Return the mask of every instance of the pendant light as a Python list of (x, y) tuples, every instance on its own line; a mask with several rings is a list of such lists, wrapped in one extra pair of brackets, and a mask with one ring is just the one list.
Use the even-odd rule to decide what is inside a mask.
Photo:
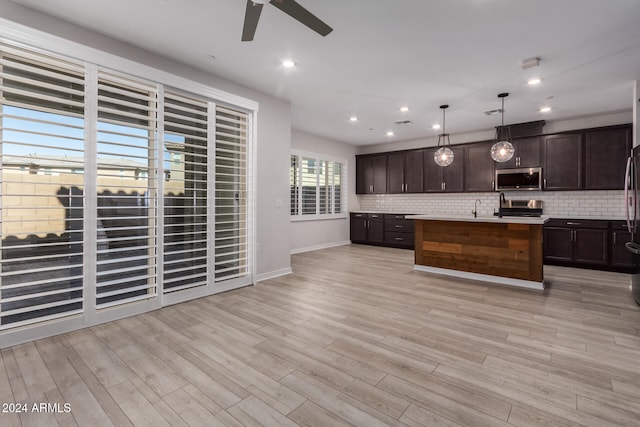
[(452, 163), (454, 159), (454, 153), (450, 148), (451, 142), (450, 144), (449, 134), (446, 133), (445, 129), (445, 110), (450, 106), (446, 105), (441, 105), (440, 107), (443, 112), (443, 123), (442, 125), (443, 133), (438, 136), (438, 148), (434, 154), (434, 160), (436, 164), (442, 167), (446, 167)]
[(510, 94), (506, 93), (502, 93), (497, 96), (502, 100), (501, 116), (502, 114), (502, 125), (496, 128), (496, 141), (491, 149), (491, 156), (493, 160), (500, 163), (509, 161), (513, 157), (515, 150), (510, 140), (511, 138), (510, 127), (504, 125), (504, 99)]

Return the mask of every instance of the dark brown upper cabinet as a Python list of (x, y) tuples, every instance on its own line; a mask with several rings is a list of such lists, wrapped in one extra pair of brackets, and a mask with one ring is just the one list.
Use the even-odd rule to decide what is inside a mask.
[(543, 154), (543, 190), (582, 190), (582, 133), (568, 133), (566, 134), (549, 135), (544, 137)]
[(454, 154), (454, 160), (449, 166), (443, 167), (436, 164), (433, 157), (437, 147), (426, 149), (424, 151), (424, 192), (460, 192), (464, 191), (464, 146), (452, 146), (451, 149)]
[(494, 190), (494, 173), (495, 162), (491, 157), (491, 147), (495, 141), (488, 141), (465, 146), (464, 171), (464, 190), (468, 192), (482, 192)]
[(515, 138), (512, 141), (515, 150), (513, 158), (506, 162), (500, 163), (496, 162), (496, 169), (522, 168), (531, 167), (537, 167), (541, 166), (541, 153), (542, 137), (538, 136), (533, 137)]
[(411, 150), (401, 152), (389, 153), (387, 159), (387, 189), (388, 193), (419, 193), (423, 192), (424, 173), (424, 150)]
[(542, 167), (543, 190), (555, 191), (568, 190), (606, 190), (623, 189), (625, 166), (631, 147), (631, 124), (605, 127), (579, 130), (540, 136), (517, 136), (513, 141), (516, 152), (513, 159), (504, 163), (496, 163), (490, 157), (491, 141), (456, 145), (451, 147), (454, 152), (454, 162), (446, 167), (440, 167), (432, 159), (437, 147), (356, 156), (356, 194), (455, 192), (485, 192), (494, 190), (495, 169), (514, 168)]
[(631, 145), (631, 129), (627, 126), (596, 130), (590, 130), (585, 133), (585, 190), (597, 190), (620, 189), (624, 188), (626, 158), (630, 155)]
[(356, 194), (383, 194), (387, 192), (387, 154), (381, 154), (360, 156), (356, 156)]

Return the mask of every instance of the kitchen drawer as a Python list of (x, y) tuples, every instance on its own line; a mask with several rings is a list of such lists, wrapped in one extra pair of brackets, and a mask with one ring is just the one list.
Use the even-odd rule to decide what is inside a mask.
[(413, 220), (391, 220), (385, 219), (385, 231), (394, 232), (399, 232), (414, 233), (414, 224)]
[(413, 246), (414, 242), (414, 235), (409, 233), (393, 232), (385, 231), (385, 236), (384, 240), (385, 244), (403, 246)]
[(611, 226), (612, 230), (617, 231), (627, 231), (628, 233), (628, 226), (626, 221), (622, 220), (613, 220), (615, 221), (611, 221)]
[(560, 227), (579, 228), (602, 229), (607, 229), (608, 227), (609, 221), (603, 220), (593, 220), (571, 219), (551, 219), (545, 223), (543, 227)]
[(403, 214), (384, 214), (384, 217), (385, 221), (392, 220), (405, 220), (405, 215)]

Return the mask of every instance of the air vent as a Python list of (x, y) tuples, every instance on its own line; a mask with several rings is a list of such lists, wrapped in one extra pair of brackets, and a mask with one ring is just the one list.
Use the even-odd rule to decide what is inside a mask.
[(492, 110), (489, 110), (484, 112), (485, 115), (491, 115), (498, 114), (502, 113), (502, 109), (496, 109)]
[(401, 125), (412, 124), (413, 122), (409, 120), (403, 120), (399, 121), (396, 121), (395, 124), (397, 125)]

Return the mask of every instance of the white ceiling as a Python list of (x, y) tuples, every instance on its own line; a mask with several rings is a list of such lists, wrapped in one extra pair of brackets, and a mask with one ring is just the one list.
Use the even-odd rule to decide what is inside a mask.
[[(291, 100), (293, 128), (357, 146), (438, 135), (430, 126), (443, 120), (439, 105), (447, 102), (447, 130), (455, 144), (455, 133), (489, 130), (500, 123), (500, 117), (482, 112), (499, 108), (498, 92), (511, 92), (505, 104), (505, 124), (545, 119), (549, 121), (632, 109), (632, 82), (640, 79), (640, 0), (297, 0), (335, 29), (326, 37), (321, 37), (271, 5), (265, 5), (253, 43), (240, 41), (246, 1), (238, 0), (14, 0), (29, 7), (286, 100)], [(541, 58), (540, 66), (522, 71), (521, 60), (536, 56)], [(294, 69), (284, 69), (279, 61), (290, 57), (298, 63)], [(533, 75), (543, 78), (542, 84), (533, 88), (525, 83)], [(551, 106), (552, 113), (538, 113), (541, 106)], [(411, 120), (413, 124), (397, 125), (398, 120)], [(355, 124), (348, 120), (353, 114), (360, 118)], [(394, 137), (384, 136), (387, 129), (396, 132)], [(403, 104), (409, 106), (410, 112), (398, 111)]]

